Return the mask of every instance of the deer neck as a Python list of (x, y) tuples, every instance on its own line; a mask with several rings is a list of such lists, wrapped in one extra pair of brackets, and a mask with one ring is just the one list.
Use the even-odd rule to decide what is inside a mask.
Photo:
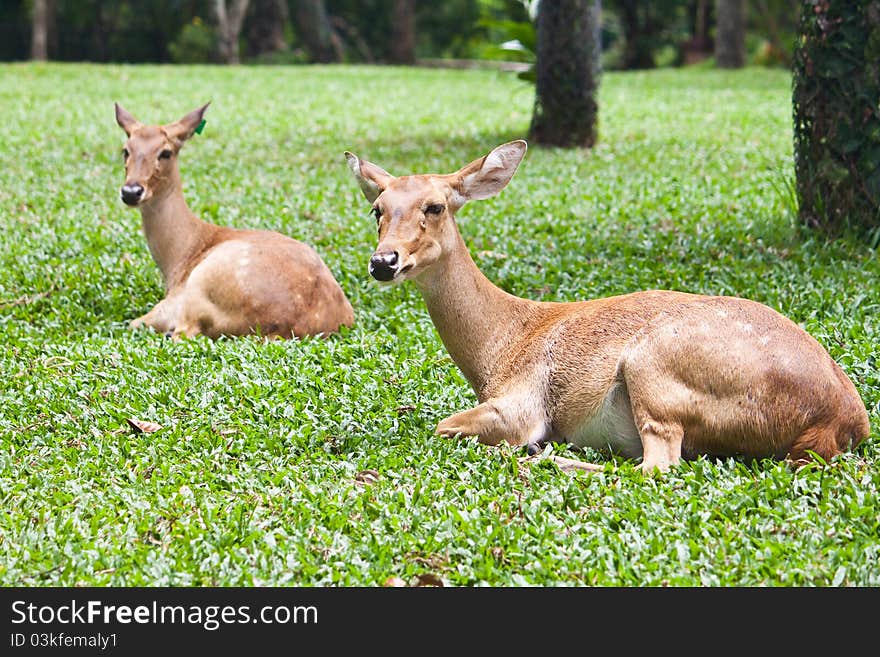
[(196, 217), (189, 208), (183, 196), (179, 175), (175, 171), (171, 183), (163, 193), (155, 195), (148, 201), (140, 206), (143, 229), (151, 255), (162, 273), (167, 292), (186, 276), (185, 268), (197, 252), (204, 248), (209, 238), (212, 226)]
[(525, 325), (535, 316), (539, 303), (514, 296), (497, 287), (483, 275), (474, 262), (460, 234), (456, 233), (456, 247), (447, 252), (415, 281), (421, 292), (432, 320), (447, 350), (482, 401), (482, 392), (497, 367), (499, 359), (510, 347)]

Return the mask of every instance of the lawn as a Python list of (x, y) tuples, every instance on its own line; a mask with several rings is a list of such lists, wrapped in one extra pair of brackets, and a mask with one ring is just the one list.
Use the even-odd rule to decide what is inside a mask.
[[(0, 64), (0, 561), (0, 584), (34, 586), (382, 585), (389, 577), (451, 585), (749, 586), (880, 586), (879, 453), (880, 379), (875, 358), (880, 300), (878, 253), (850, 238), (829, 242), (798, 229), (794, 218), (790, 77), (781, 71), (665, 71), (603, 75), (600, 97), (600, 145), (590, 152), (532, 148), (510, 185), (497, 198), (468, 204), (457, 217), (466, 241), (486, 275), (509, 292), (540, 300), (578, 300), (655, 288), (750, 297), (778, 309), (812, 332), (853, 379), (872, 417), (872, 437), (854, 454), (796, 471), (781, 463), (699, 459), (657, 478), (642, 477), (629, 461), (592, 453), (585, 457), (606, 464), (604, 473), (567, 475), (548, 463), (520, 466), (521, 451), (432, 436), (437, 421), (475, 404), (475, 396), (443, 348), (415, 286), (380, 289), (366, 273), (376, 226), (342, 155), (348, 149), (394, 173), (449, 172), (528, 131), (534, 88), (507, 73), (368, 67), (193, 67)], [(316, 247), (356, 308), (356, 327), (328, 339), (264, 342), (256, 338), (171, 340), (126, 326), (162, 297), (162, 281), (141, 233), (139, 214), (120, 203), (123, 133), (114, 122), (114, 100), (145, 122), (170, 122), (210, 99), (206, 128), (180, 154), (185, 196), (197, 215), (220, 224), (279, 230)], [(155, 433), (138, 433), (127, 421), (134, 418), (162, 425)], [(556, 452), (583, 458), (560, 445)]]

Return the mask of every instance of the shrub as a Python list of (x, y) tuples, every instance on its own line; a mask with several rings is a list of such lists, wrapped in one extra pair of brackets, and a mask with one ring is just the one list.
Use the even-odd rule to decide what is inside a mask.
[(199, 17), (195, 17), (191, 22), (185, 25), (178, 36), (168, 47), (170, 56), (175, 63), (207, 63), (213, 61), (216, 50), (217, 37), (213, 28), (205, 24)]

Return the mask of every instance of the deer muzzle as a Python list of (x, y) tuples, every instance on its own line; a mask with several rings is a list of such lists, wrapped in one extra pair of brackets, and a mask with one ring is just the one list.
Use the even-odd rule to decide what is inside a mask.
[(135, 206), (139, 204), (143, 198), (145, 190), (143, 186), (138, 183), (127, 183), (122, 186), (120, 194), (123, 202), (130, 206)]
[(384, 282), (391, 281), (398, 272), (400, 265), (399, 257), (397, 251), (377, 251), (371, 256), (369, 266), (369, 272), (376, 280)]

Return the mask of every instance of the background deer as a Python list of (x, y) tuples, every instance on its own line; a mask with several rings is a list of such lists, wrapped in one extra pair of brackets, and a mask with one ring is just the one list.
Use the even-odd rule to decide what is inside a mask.
[[(867, 412), (852, 382), (819, 343), (794, 323), (765, 305), (745, 299), (656, 290), (579, 302), (536, 302), (512, 296), (491, 283), (476, 267), (457, 228), (453, 214), (469, 200), (492, 197), (506, 186), (526, 153), (525, 141), (507, 142), (452, 174), (395, 176), (347, 151), (346, 159), (371, 206), (378, 225), (378, 244), (368, 267), (374, 279), (392, 284), (412, 279), (421, 292), (444, 345), (477, 394), (480, 405), (442, 420), (435, 431), (443, 436), (476, 436), (487, 444), (533, 445), (551, 439), (642, 458), (642, 471), (665, 470), (685, 457), (704, 455), (809, 459), (811, 451), (826, 460), (860, 443), (870, 433)], [(555, 458), (562, 466), (593, 470), (602, 466)]]
[(193, 214), (184, 200), (177, 159), (181, 147), (202, 122), (207, 104), (168, 125), (143, 125), (116, 103), (116, 120), (128, 137), (123, 151), (126, 178), (120, 194), (124, 203), (141, 211), (143, 227), (151, 255), (163, 274), (166, 296), (151, 311), (129, 323), (134, 328), (145, 325), (174, 338), (204, 334), (210, 337), (256, 333), (266, 336), (287, 338), (330, 333), (353, 324), (353, 308), (325, 263), (310, 246), (273, 231), (233, 229), (202, 221)]

